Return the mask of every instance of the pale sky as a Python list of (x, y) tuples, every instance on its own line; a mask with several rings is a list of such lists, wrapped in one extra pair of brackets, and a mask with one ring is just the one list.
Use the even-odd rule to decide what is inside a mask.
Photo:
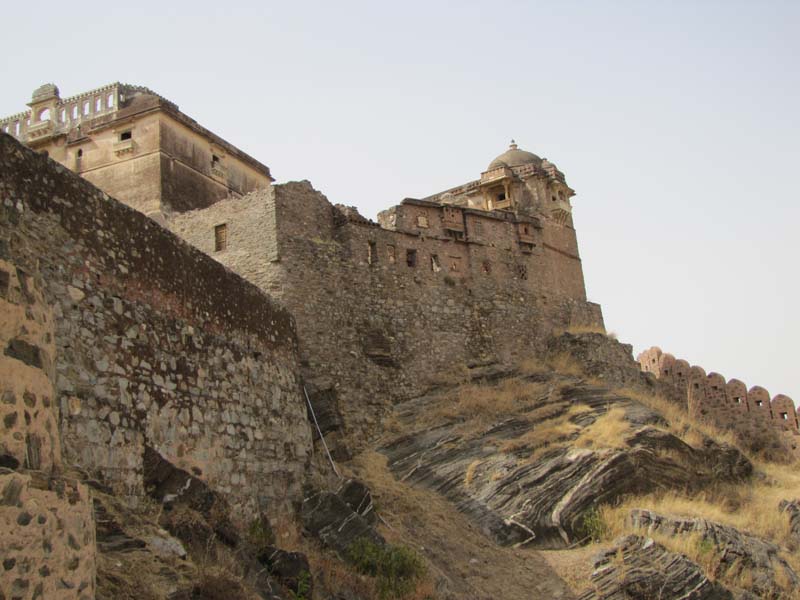
[(800, 2), (675, 1), (513, 2), (177, 2), (37, 2), (34, 8), (18, 3), (3, 6), (0, 116), (20, 112), (40, 83), (56, 82), (63, 97), (115, 81), (145, 85), (177, 103), (182, 111), (271, 167), (278, 181), (308, 179), (332, 201), (356, 206), (368, 217), (406, 197), (421, 197), (476, 178), (514, 137), (521, 147), (555, 162), (575, 190), (574, 215), (589, 297), (603, 306), (607, 327), (638, 351), (653, 345), (707, 368), (800, 400), (796, 349), (800, 334), (798, 311), (798, 189), (794, 178), (800, 162)]

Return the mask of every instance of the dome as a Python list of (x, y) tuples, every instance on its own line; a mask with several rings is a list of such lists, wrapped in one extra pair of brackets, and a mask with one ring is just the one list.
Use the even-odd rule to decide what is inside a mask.
[(530, 164), (541, 164), (542, 159), (533, 153), (518, 149), (517, 144), (512, 140), (508, 150), (493, 160), (489, 165), (487, 170), (493, 169), (501, 166), (514, 167)]

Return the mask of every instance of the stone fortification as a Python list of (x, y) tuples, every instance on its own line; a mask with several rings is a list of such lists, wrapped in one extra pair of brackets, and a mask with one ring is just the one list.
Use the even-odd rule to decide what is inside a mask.
[(55, 364), (55, 341), (53, 312), (36, 280), (10, 262), (6, 246), (2, 246), (3, 256), (0, 260), (0, 365), (0, 529), (0, 553), (3, 564), (0, 573), (0, 596), (7, 598), (33, 599), (40, 598), (65, 599), (94, 599), (96, 560), (95, 530), (91, 501), (86, 486), (60, 474), (62, 465), (59, 429), (59, 412), (54, 386)]
[[(29, 310), (4, 313), (4, 326), (14, 329), (4, 353), (15, 359), (14, 373), (37, 368), (52, 369), (56, 384), (51, 394), (36, 387), (36, 408), (24, 408), (30, 400), (23, 389), (13, 389), (13, 409), (4, 408), (12, 435), (3, 451), (19, 456), (38, 454), (40, 465), (57, 463), (59, 454), (48, 435), (59, 412), (63, 461), (81, 467), (112, 485), (116, 491), (135, 498), (142, 490), (144, 450), (150, 446), (170, 461), (202, 478), (231, 501), (235, 518), (244, 519), (260, 510), (277, 510), (285, 501), (298, 499), (310, 441), (297, 364), (297, 345), (292, 316), (253, 286), (177, 238), (140, 213), (122, 205), (52, 161), (21, 146), (9, 136), (0, 134), (0, 260), (4, 261), (0, 279), (6, 289), (40, 290), (42, 301)], [(18, 439), (16, 426), (29, 416), (38, 441)], [(52, 332), (36, 338), (42, 322), (50, 325)]]
[[(408, 201), (381, 215), (379, 225), (360, 216), (354, 209), (333, 205), (307, 182), (285, 184), (239, 199), (230, 199), (203, 210), (173, 216), (170, 226), (176, 233), (279, 299), (296, 316), (304, 376), (314, 384), (313, 397), (332, 428), (342, 412), (347, 427), (367, 436), (376, 431), (375, 422), (393, 401), (419, 393), (439, 381), (461, 377), (468, 366), (496, 362), (512, 364), (542, 350), (551, 332), (574, 326), (603, 327), (600, 306), (586, 301), (580, 264), (572, 228), (506, 212), (477, 210), (422, 201)], [(226, 245), (220, 246), (214, 232), (226, 228)]]
[(657, 347), (652, 347), (638, 355), (637, 359), (643, 372), (654, 374), (674, 399), (685, 404), (691, 415), (697, 418), (711, 420), (722, 427), (737, 430), (743, 433), (772, 429), (782, 432), (795, 449), (800, 443), (800, 422), (792, 399), (782, 393), (773, 397), (763, 387), (754, 386), (749, 389), (743, 382), (737, 379), (726, 380), (722, 375), (714, 372), (708, 373), (702, 368), (663, 352)]

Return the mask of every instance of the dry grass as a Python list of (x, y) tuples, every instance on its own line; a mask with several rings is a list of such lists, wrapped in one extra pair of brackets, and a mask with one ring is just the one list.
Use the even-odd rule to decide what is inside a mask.
[(582, 377), (585, 374), (582, 366), (570, 353), (563, 352), (548, 358), (547, 365), (553, 370), (560, 374), (578, 377)]
[(690, 445), (696, 446), (702, 443), (704, 437), (709, 437), (720, 443), (738, 446), (736, 439), (731, 431), (722, 430), (709, 423), (697, 421), (690, 416), (686, 408), (659, 395), (651, 394), (635, 388), (621, 388), (613, 391), (621, 396), (637, 401), (661, 414), (669, 424), (668, 430)]
[(594, 325), (574, 325), (569, 327), (565, 331), (570, 334), (577, 335), (591, 333), (598, 333), (604, 335), (608, 335), (605, 329), (601, 327)]
[(434, 418), (461, 419), (479, 424), (485, 424), (496, 419), (501, 416), (518, 413), (528, 405), (547, 393), (545, 384), (533, 383), (516, 378), (504, 380), (497, 385), (483, 384), (465, 384), (447, 394), (439, 404), (429, 415)]
[[(616, 506), (604, 506), (600, 508), (600, 515), (606, 527), (607, 540), (632, 531), (626, 519), (633, 508), (649, 509), (662, 514), (692, 518), (703, 518), (733, 527), (739, 530), (773, 542), (782, 547), (792, 549), (788, 514), (778, 511), (780, 500), (796, 498), (800, 493), (800, 474), (783, 466), (761, 463), (756, 465), (763, 476), (745, 484), (725, 484), (688, 497), (673, 491), (628, 498)], [(656, 533), (652, 537), (672, 550), (683, 553), (699, 564), (710, 574), (716, 568), (719, 558), (712, 547), (701, 542), (697, 536), (667, 536)], [(784, 553), (784, 557), (796, 572), (800, 572), (800, 554), (795, 551)], [(729, 576), (722, 574), (723, 582), (733, 585), (740, 585), (744, 582), (733, 580), (733, 573)]]
[(622, 448), (626, 446), (624, 441), (631, 429), (630, 423), (625, 420), (625, 410), (616, 406), (599, 417), (589, 426), (583, 429), (574, 443), (576, 447), (597, 449), (602, 448)]
[(465, 487), (469, 487), (474, 479), (475, 472), (482, 462), (479, 460), (473, 460), (469, 465), (465, 473), (464, 482)]

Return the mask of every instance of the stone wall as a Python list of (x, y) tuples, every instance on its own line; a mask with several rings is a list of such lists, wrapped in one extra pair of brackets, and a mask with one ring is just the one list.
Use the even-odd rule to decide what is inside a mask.
[(0, 467), (0, 554), (3, 558), (0, 573), (0, 598), (28, 600), (90, 600), (95, 598), (96, 552), (94, 518), (91, 499), (87, 487), (73, 480), (44, 475), (40, 472), (16, 472)]
[[(410, 215), (399, 212), (392, 229), (368, 221), (351, 209), (334, 206), (307, 182), (284, 184), (240, 199), (222, 201), (209, 208), (173, 217), (169, 227), (193, 244), (273, 295), (294, 313), (297, 323), (303, 371), (315, 401), (334, 424), (342, 416), (348, 429), (364, 439), (379, 432), (378, 421), (393, 401), (422, 392), (437, 382), (461, 374), (467, 366), (494, 362), (514, 363), (543, 350), (546, 337), (572, 325), (603, 327), (599, 306), (585, 301), (582, 274), (579, 286), (566, 283), (559, 290), (557, 261), (569, 261), (570, 281), (580, 272), (580, 260), (567, 249), (553, 253), (542, 244), (526, 253), (520, 246), (515, 223), (510, 216), (469, 213), (463, 218), (486, 221), (477, 240), (456, 240), (445, 233), (438, 219), (443, 207), (417, 202), (407, 210), (427, 214), (427, 227), (415, 230), (402, 224)], [(227, 250), (215, 253), (213, 228), (226, 222), (230, 236)], [(530, 232), (542, 241), (546, 234)]]
[(677, 400), (684, 403), (693, 417), (709, 420), (722, 427), (747, 432), (768, 428), (782, 432), (794, 448), (800, 446), (800, 421), (793, 402), (788, 396), (780, 394), (771, 399), (767, 390), (759, 386), (748, 387), (738, 379), (727, 380), (722, 375), (712, 372), (707, 374), (703, 368), (691, 365), (683, 359), (678, 359), (656, 347), (652, 347), (637, 356), (642, 371), (653, 374)]
[(8, 136), (0, 135), (0, 256), (40, 290), (54, 321), (54, 364), (64, 461), (84, 468), (112, 485), (117, 492), (134, 498), (141, 492), (144, 447), (153, 447), (169, 461), (202, 478), (231, 501), (236, 519), (246, 519), (261, 510), (276, 511), (298, 497), (311, 439), (299, 379), (293, 317), (257, 289), (139, 213), (115, 201), (59, 165), (22, 147)]
[(61, 447), (58, 429), (58, 405), (55, 401), (54, 377), (55, 369), (55, 343), (53, 314), (35, 277), (11, 263), (6, 255), (0, 261), (0, 373), (0, 552), (3, 561), (0, 571), (0, 597), (26, 599), (94, 599), (96, 552), (92, 506), (87, 487), (77, 481), (61, 476)]

